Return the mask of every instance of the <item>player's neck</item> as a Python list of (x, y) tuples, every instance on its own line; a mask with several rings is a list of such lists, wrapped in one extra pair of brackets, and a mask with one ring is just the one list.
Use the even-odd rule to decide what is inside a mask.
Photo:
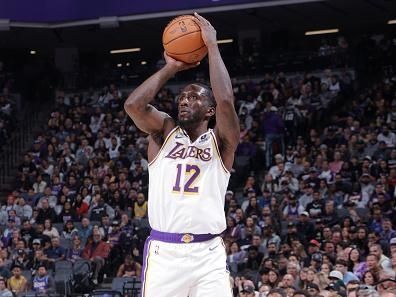
[(185, 130), (185, 131), (188, 135), (191, 141), (192, 142), (193, 142), (200, 136), (208, 130), (207, 122), (203, 121), (205, 122), (201, 122), (195, 125), (181, 126), (181, 128)]

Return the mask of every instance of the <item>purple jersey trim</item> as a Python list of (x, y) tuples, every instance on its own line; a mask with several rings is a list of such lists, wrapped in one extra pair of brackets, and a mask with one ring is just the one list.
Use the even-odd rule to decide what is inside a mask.
[(146, 240), (144, 245), (143, 258), (142, 272), (141, 277), (142, 287), (141, 296), (144, 297), (145, 293), (145, 286), (146, 274), (148, 266), (148, 261), (149, 251), (151, 243), (152, 238), (149, 235)]

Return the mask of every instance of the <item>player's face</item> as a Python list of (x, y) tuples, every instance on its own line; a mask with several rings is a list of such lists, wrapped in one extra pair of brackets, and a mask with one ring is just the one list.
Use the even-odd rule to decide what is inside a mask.
[(183, 126), (187, 126), (198, 123), (204, 120), (208, 115), (209, 108), (208, 101), (205, 95), (205, 89), (201, 87), (192, 84), (185, 87), (180, 94), (178, 100), (178, 117), (179, 123)]

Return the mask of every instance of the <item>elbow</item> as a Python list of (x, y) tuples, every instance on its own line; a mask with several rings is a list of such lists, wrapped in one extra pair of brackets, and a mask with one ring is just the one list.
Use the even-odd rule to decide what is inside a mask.
[(125, 102), (124, 104), (124, 108), (125, 110), (128, 114), (132, 114), (137, 112), (143, 108), (144, 107), (140, 105), (142, 104), (139, 104), (137, 100), (136, 101), (133, 97), (129, 97)]
[(137, 104), (136, 103), (134, 99), (130, 97), (127, 97), (129, 98), (125, 101), (124, 105), (124, 109), (128, 111), (131, 110), (135, 109)]

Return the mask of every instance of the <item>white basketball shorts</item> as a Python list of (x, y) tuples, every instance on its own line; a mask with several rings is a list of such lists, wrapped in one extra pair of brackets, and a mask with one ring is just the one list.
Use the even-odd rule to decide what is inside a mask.
[(149, 237), (146, 240), (143, 258), (142, 281), (142, 297), (232, 297), (229, 273), (226, 266), (226, 256), (225, 247), (223, 241), (219, 236), (207, 241), (194, 243), (171, 243), (155, 240)]

